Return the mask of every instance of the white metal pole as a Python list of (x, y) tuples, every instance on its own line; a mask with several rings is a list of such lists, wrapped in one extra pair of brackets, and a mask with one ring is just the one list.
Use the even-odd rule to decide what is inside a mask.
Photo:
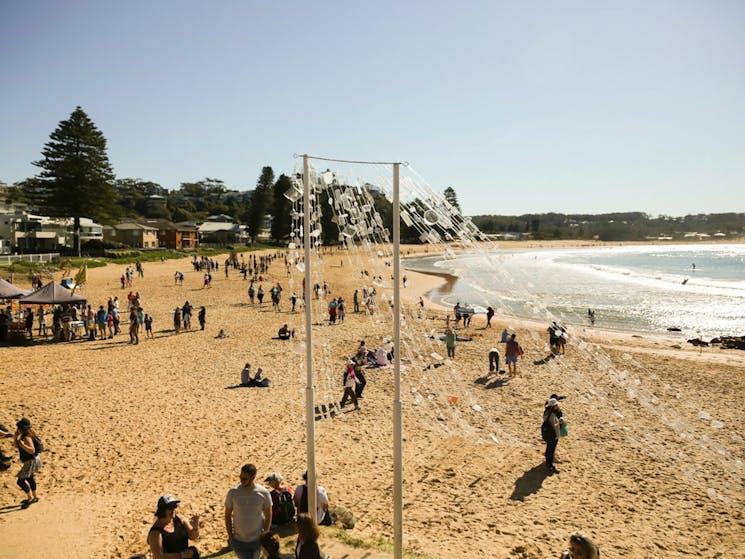
[(393, 246), (394, 268), (394, 386), (393, 419), (394, 475), (393, 490), (394, 528), (394, 559), (403, 559), (403, 493), (402, 410), (400, 384), (401, 380), (400, 369), (400, 318), (401, 314), (400, 295), (401, 278), (400, 273), (400, 215), (399, 192), (399, 177), (400, 163), (393, 163)]
[(311, 192), (309, 159), (307, 154), (303, 155), (303, 185), (304, 189), (303, 204), (303, 227), (305, 270), (305, 282), (304, 297), (306, 336), (306, 427), (307, 449), (307, 479), (306, 483), (307, 491), (308, 512), (315, 522), (316, 520), (316, 483), (315, 460), (315, 416), (313, 366), (312, 337), (311, 289), (311, 239), (310, 200)]

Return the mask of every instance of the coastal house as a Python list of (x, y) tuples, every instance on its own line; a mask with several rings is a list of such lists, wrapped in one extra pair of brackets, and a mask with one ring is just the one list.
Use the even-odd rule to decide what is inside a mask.
[(205, 245), (224, 246), (230, 244), (242, 243), (245, 228), (234, 222), (230, 216), (224, 215), (209, 216), (206, 221), (198, 226), (200, 240), (200, 244)]
[(157, 229), (158, 244), (159, 248), (175, 249), (175, 250), (196, 248), (199, 244), (198, 231), (197, 226), (188, 222), (180, 223), (174, 223), (165, 219), (146, 219), (142, 221), (146, 225)]
[(134, 222), (124, 222), (111, 226), (105, 227), (103, 231), (105, 241), (120, 243), (127, 246), (135, 248), (154, 249), (158, 248), (158, 230), (154, 227)]
[[(74, 225), (74, 218), (61, 218), (41, 216), (22, 211), (11, 213), (0, 214), (0, 237), (7, 239), (15, 250), (23, 252), (40, 252), (57, 250), (64, 247), (71, 247), (75, 244)], [(89, 218), (81, 217), (79, 231), (81, 244), (91, 240), (103, 240), (103, 227)]]

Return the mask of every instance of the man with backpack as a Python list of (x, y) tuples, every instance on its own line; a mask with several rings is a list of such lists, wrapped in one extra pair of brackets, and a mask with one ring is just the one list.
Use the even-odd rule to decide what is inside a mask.
[(293, 501), (293, 495), (289, 486), (282, 486), (283, 477), (278, 472), (273, 472), (264, 480), (271, 488), (270, 494), (272, 499), (272, 524), (275, 526), (286, 524), (294, 519), (296, 510)]
[(560, 435), (560, 426), (564, 421), (561, 415), (561, 411), (559, 407), (559, 401), (555, 398), (551, 398), (546, 402), (543, 417), (543, 421), (541, 427), (541, 435), (546, 444), (545, 455), (545, 461), (547, 470), (552, 474), (560, 472), (554, 467), (554, 458), (556, 449)]
[[(324, 487), (320, 485), (316, 485), (316, 520), (317, 524), (327, 526), (333, 524), (329, 510), (329, 501), (327, 493)], [(298, 513), (308, 513), (307, 470), (303, 475), (304, 483), (296, 487), (293, 499), (297, 509)]]

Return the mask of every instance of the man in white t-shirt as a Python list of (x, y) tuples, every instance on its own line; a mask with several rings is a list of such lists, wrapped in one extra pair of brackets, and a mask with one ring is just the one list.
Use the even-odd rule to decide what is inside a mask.
[[(331, 518), (328, 513), (329, 501), (325, 488), (320, 485), (316, 485), (316, 522), (320, 525), (331, 525)], [(293, 499), (298, 513), (304, 512), (308, 512), (308, 499), (305, 493), (307, 489), (307, 471), (302, 475), (305, 483), (296, 487)]]
[(236, 486), (229, 489), (225, 501), (225, 524), (228, 537), (228, 544), (233, 550), (238, 559), (260, 559), (261, 551), (260, 540), (261, 536), (270, 530), (272, 518), (272, 500), (269, 491), (264, 487), (255, 483), (257, 470), (254, 464), (246, 464), (241, 468), (240, 483)]

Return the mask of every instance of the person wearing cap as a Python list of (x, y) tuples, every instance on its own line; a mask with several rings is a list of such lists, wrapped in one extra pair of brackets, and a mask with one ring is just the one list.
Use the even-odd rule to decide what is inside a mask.
[(14, 445), (19, 449), (19, 459), (22, 464), (21, 469), (17, 475), (17, 484), (26, 494), (26, 498), (21, 503), (21, 508), (26, 508), (31, 504), (38, 502), (38, 498), (36, 490), (37, 486), (35, 479), (35, 474), (41, 470), (42, 466), (35, 442), (39, 440), (38, 436), (32, 428), (30, 421), (26, 418), (23, 418), (16, 423), (17, 428), (13, 438)]
[[(273, 472), (263, 480), (271, 487), (270, 493), (272, 500), (272, 516), (273, 526), (284, 524), (291, 521), (293, 517), (287, 517), (290, 515), (284, 512), (280, 509), (281, 498), (284, 493), (288, 494), (283, 497), (288, 499), (292, 503), (292, 494), (291, 487), (282, 485), (283, 479), (281, 474), (277, 472)], [(292, 511), (294, 517), (294, 508)]]
[(559, 401), (555, 398), (551, 398), (546, 402), (543, 417), (544, 425), (547, 425), (546, 433), (542, 430), (546, 444), (545, 455), (545, 462), (547, 470), (551, 473), (559, 473), (554, 464), (555, 453), (560, 435), (560, 426), (564, 421), (561, 415), (561, 411), (559, 407)]
[(188, 520), (174, 512), (181, 501), (170, 494), (165, 494), (158, 499), (155, 515), (157, 519), (149, 531), (147, 540), (153, 559), (199, 559), (199, 553), (196, 547), (189, 545), (189, 540), (199, 539), (199, 516), (195, 514)]
[(270, 530), (272, 519), (272, 499), (268, 489), (256, 483), (256, 466), (252, 464), (246, 464), (241, 468), (239, 484), (229, 489), (225, 501), (225, 524), (228, 537), (228, 544), (233, 550), (238, 559), (259, 559), (261, 552), (261, 537)]

